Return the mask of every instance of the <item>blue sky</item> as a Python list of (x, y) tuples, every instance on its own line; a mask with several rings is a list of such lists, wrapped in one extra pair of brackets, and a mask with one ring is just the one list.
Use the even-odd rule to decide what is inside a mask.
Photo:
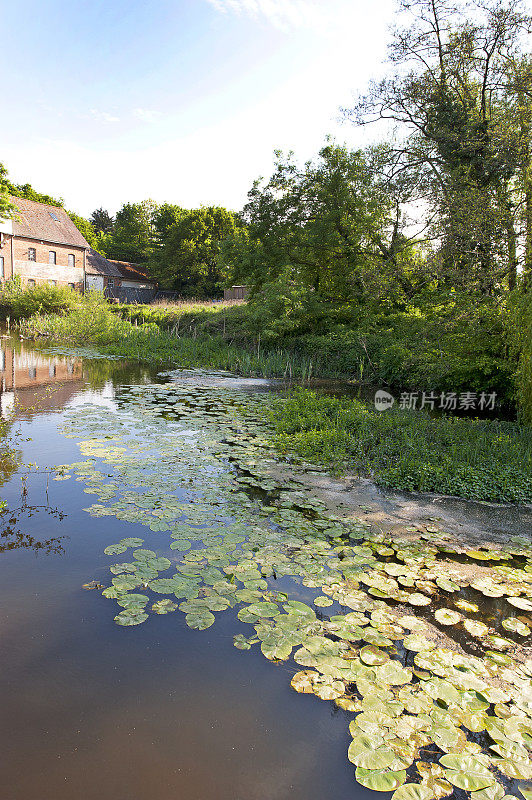
[(316, 152), (328, 132), (354, 146), (363, 142), (362, 133), (338, 121), (338, 108), (382, 72), (389, 23), (393, 22), (394, 0), (128, 0), (46, 0), (28, 0), (2, 9), (2, 28), (11, 34), (3, 37), (1, 158), (15, 182), (31, 182), (36, 188), (64, 197), (67, 207), (86, 215), (100, 205), (115, 211), (123, 202), (151, 197), (158, 202), (169, 201), (189, 207), (213, 203), (240, 209), (254, 178), (271, 173), (273, 149), (293, 150), (304, 159)]

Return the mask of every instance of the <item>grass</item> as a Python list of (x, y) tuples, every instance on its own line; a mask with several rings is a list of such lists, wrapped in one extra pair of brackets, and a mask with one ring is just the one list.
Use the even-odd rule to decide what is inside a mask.
[(259, 348), (246, 349), (225, 340), (220, 336), (180, 334), (178, 330), (166, 331), (153, 322), (134, 324), (122, 318), (98, 297), (87, 297), (84, 303), (67, 314), (44, 314), (20, 321), (20, 330), (23, 335), (30, 338), (44, 337), (49, 341), (72, 346), (85, 346), (90, 344), (103, 354), (120, 356), (160, 363), (168, 363), (186, 368), (202, 367), (210, 369), (225, 370), (248, 376), (307, 379), (312, 369), (311, 361), (280, 349), (274, 349), (264, 354)]
[(351, 471), (374, 479), (377, 484), (390, 489), (431, 492), (493, 502), (532, 503), (532, 428), (506, 422), (430, 416), (421, 412), (395, 410), (379, 412), (355, 400), (328, 397), (308, 390), (297, 390), (288, 399), (276, 402), (272, 415), (278, 448), (285, 452), (294, 452), (306, 459), (327, 466), (337, 473)]

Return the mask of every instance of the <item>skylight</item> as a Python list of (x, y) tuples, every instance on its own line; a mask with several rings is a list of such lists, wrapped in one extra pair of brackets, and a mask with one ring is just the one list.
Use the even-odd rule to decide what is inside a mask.
[(49, 212), (49, 213), (53, 220), (59, 221), (59, 219), (54, 212)]

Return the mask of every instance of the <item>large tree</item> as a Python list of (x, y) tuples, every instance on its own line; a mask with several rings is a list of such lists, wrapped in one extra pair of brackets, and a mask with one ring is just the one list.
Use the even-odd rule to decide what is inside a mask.
[(291, 155), (278, 154), (274, 173), (268, 182), (255, 182), (242, 216), (246, 226), (224, 245), (223, 257), (232, 265), (234, 278), (250, 283), (256, 292), (277, 281), (311, 290), (314, 298), (329, 302), (364, 303), (395, 292), (398, 286), (407, 291), (412, 289), (409, 261), (412, 250), (412, 238), (406, 235), (405, 201), (414, 189), (386, 170), (390, 165), (390, 155), (386, 148), (375, 148), (364, 153), (329, 143), (320, 152), (317, 159), (299, 167)]
[(206, 297), (220, 295), (223, 285), (223, 268), (219, 262), (220, 242), (234, 233), (236, 224), (235, 216), (225, 208), (213, 206), (189, 210), (184, 210), (177, 207), (165, 206), (155, 221), (159, 231), (159, 243), (150, 262), (150, 270), (162, 286), (179, 291), (185, 295)]
[(103, 248), (108, 258), (132, 262), (146, 262), (150, 256), (153, 248), (154, 232), (153, 220), (158, 208), (156, 203), (150, 199), (137, 203), (125, 203), (117, 213), (112, 232), (104, 236), (102, 240)]
[(439, 211), (435, 233), (442, 240), (439, 252), (442, 273), (453, 283), (491, 294), (504, 278), (511, 284), (515, 282), (515, 218), (512, 194), (520, 147), (508, 124), (508, 65), (519, 58), (522, 35), (531, 21), (522, 11), (520, 0), (470, 0), (464, 4), (456, 0), (400, 0), (399, 5), (409, 23), (395, 29), (390, 50), (390, 59), (395, 68), (391, 75), (374, 85), (346, 115), (360, 125), (382, 120), (396, 122), (407, 136), (396, 148), (399, 170), (414, 170), (424, 175), (426, 206)]
[(90, 218), (90, 222), (96, 232), (106, 234), (112, 233), (115, 221), (113, 216), (104, 208), (101, 207), (94, 210)]

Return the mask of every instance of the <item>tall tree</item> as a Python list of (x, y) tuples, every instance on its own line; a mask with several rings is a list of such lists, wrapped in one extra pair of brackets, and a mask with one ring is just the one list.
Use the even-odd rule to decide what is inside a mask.
[(106, 234), (112, 233), (115, 221), (113, 216), (106, 210), (101, 207), (94, 210), (90, 218), (90, 222), (96, 232)]
[(155, 224), (159, 231), (160, 243), (154, 254), (150, 263), (150, 271), (163, 286), (179, 291), (185, 295), (212, 297), (222, 292), (223, 269), (219, 262), (220, 242), (232, 235), (236, 225), (235, 216), (227, 209), (214, 206), (188, 210), (165, 206), (156, 220)]
[(155, 202), (150, 199), (139, 203), (125, 203), (116, 215), (113, 231), (104, 237), (103, 244), (107, 257), (132, 262), (143, 262), (147, 261), (152, 251), (154, 232), (154, 225), (153, 220), (158, 208)]
[(491, 293), (504, 277), (513, 279), (512, 207), (508, 192), (516, 169), (517, 153), (513, 141), (506, 136), (505, 105), (506, 72), (509, 60), (517, 58), (523, 33), (531, 21), (522, 11), (520, 0), (470, 0), (465, 5), (455, 0), (400, 0), (399, 7), (410, 20), (410, 25), (395, 29), (389, 57), (396, 69), (394, 73), (372, 87), (346, 115), (360, 125), (386, 119), (400, 124), (408, 138), (396, 148), (404, 170), (415, 167), (424, 171), (427, 203), (440, 208), (438, 233), (442, 241), (440, 258), (443, 270), (453, 282)]
[(0, 163), (0, 223), (10, 217), (13, 207), (9, 199), (9, 188), (7, 178), (7, 171), (3, 164)]

